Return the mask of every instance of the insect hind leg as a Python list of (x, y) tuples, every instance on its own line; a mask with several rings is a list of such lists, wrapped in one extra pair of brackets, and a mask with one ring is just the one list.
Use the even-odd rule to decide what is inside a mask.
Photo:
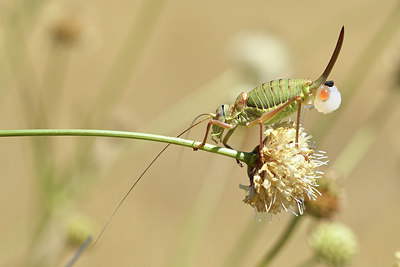
[(296, 96), (291, 99), (281, 106), (264, 114), (259, 118), (253, 121), (247, 123), (246, 126), (249, 127), (256, 125), (254, 124), (259, 124), (260, 126), (260, 146), (259, 148), (261, 160), (263, 161), (263, 157), (261, 152), (263, 148), (263, 124), (266, 124), (271, 121), (274, 117), (275, 116), (284, 109), (291, 104), (296, 101), (298, 102), (297, 120), (296, 127), (296, 146), (298, 147), (299, 134), (299, 130), (302, 100), (300, 96)]

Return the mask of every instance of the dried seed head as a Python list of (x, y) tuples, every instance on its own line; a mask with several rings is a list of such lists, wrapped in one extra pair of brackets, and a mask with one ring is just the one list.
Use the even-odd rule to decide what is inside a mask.
[(51, 34), (55, 42), (58, 43), (68, 45), (72, 45), (80, 42), (80, 41), (82, 34), (82, 27), (83, 27), (80, 21), (75, 18), (71, 17), (65, 17), (63, 18), (62, 18), (55, 24), (51, 30)]
[(41, 17), (38, 29), (48, 37), (50, 37), (52, 44), (60, 45), (62, 47), (82, 47), (96, 48), (100, 42), (100, 37), (96, 21), (96, 17), (91, 7), (78, 1), (64, 0), (53, 2), (46, 6)]
[(325, 222), (317, 225), (311, 232), (309, 239), (309, 244), (314, 251), (318, 259), (330, 266), (343, 266), (349, 263), (354, 257), (357, 254), (359, 246), (357, 239), (353, 232), (350, 228), (343, 224), (332, 222)]
[(305, 204), (308, 214), (320, 219), (330, 219), (336, 214), (342, 210), (344, 199), (344, 193), (342, 179), (338, 173), (333, 170), (328, 170), (323, 176), (324, 179), (318, 179), (317, 183), (319, 192), (323, 195), (315, 200), (306, 199)]
[(316, 179), (320, 177), (320, 172), (316, 172), (314, 169), (319, 166), (326, 164), (325, 157), (324, 152), (316, 153), (310, 148), (310, 140), (311, 136), (307, 136), (303, 128), (300, 127), (298, 147), (295, 143), (296, 133), (296, 128), (292, 122), (284, 122), (275, 125), (265, 131), (264, 147), (262, 153), (267, 161), (264, 163), (260, 161), (255, 163), (249, 171), (250, 180), (250, 186), (246, 187), (242, 186), (247, 192), (244, 202), (255, 208), (255, 212), (276, 214), (282, 211), (291, 212), (297, 216), (297, 214), (292, 208), (296, 207), (301, 215), (304, 211), (304, 202), (305, 198), (314, 199), (320, 194), (316, 188)]

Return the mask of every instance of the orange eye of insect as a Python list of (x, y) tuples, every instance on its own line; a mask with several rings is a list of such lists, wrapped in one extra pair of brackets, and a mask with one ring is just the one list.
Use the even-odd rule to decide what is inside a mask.
[(319, 92), (319, 96), (320, 100), (327, 100), (329, 97), (330, 93), (329, 89), (324, 89)]

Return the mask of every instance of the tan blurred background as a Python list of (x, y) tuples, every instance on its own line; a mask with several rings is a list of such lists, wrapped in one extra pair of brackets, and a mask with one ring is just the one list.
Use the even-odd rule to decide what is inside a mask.
[[(91, 128), (149, 132), (173, 136), (185, 129), (197, 114), (214, 111), (218, 105), (232, 103), (240, 91), (248, 91), (261, 82), (284, 77), (316, 79), (323, 71), (331, 55), (341, 27), (345, 25), (345, 39), (341, 54), (330, 76), (342, 92), (344, 105), (337, 111), (338, 120), (331, 124), (332, 115), (322, 115), (315, 111), (305, 112), (304, 125), (310, 135), (316, 135), (318, 148), (327, 152), (332, 166), (345, 151), (356, 163), (347, 171), (345, 208), (335, 219), (352, 227), (360, 243), (360, 251), (354, 261), (354, 266), (392, 266), (395, 262), (394, 252), (400, 249), (399, 138), (400, 122), (399, 74), (400, 14), (398, 1), (200, 1), (64, 1), (1, 1), (0, 72), (1, 129), (45, 128)], [(238, 266), (254, 266), (277, 239), (292, 215), (283, 214), (269, 222), (256, 223), (252, 208), (243, 203), (244, 193), (237, 184), (248, 184), (246, 169), (238, 167), (233, 159), (171, 146), (149, 171), (125, 202), (96, 246), (85, 251), (75, 266), (223, 266), (244, 231), (249, 225), (256, 230)], [(65, 246), (63, 226), (69, 217), (80, 214), (92, 222), (92, 234), (96, 236), (130, 186), (163, 145), (144, 141), (81, 137), (53, 137), (49, 138), (1, 138), (0, 221), (0, 266), (63, 266), (78, 247)], [(272, 266), (296, 266), (312, 255), (307, 243), (307, 235), (313, 221), (305, 217), (288, 244), (273, 262)], [(240, 150), (250, 151), (257, 144), (257, 129), (237, 131), (230, 144)], [(243, 70), (242, 52), (259, 54), (270, 58), (262, 71)], [(267, 53), (260, 44), (246, 52), (244, 34), (265, 39)], [(191, 131), (190, 139), (201, 140), (206, 125)], [(348, 143), (364, 125), (367, 131), (349, 148)], [(321, 129), (328, 133), (322, 138)]]

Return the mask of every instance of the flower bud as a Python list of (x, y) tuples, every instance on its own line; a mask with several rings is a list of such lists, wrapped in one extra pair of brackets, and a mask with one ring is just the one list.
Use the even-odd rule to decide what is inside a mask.
[(331, 266), (342, 266), (350, 263), (358, 251), (359, 245), (355, 235), (350, 228), (343, 224), (335, 222), (325, 222), (319, 224), (314, 228), (313, 228), (309, 237), (309, 246), (313, 249), (316, 256), (319, 260)]
[(85, 215), (81, 214), (73, 214), (73, 215), (68, 218), (67, 217), (66, 226), (66, 235), (68, 244), (72, 245), (73, 246), (80, 246), (88, 237), (89, 236), (93, 234), (94, 230), (94, 223), (90, 218)]
[(318, 179), (317, 182), (318, 186), (318, 190), (322, 195), (314, 200), (306, 199), (305, 204), (308, 214), (320, 219), (330, 219), (336, 214), (341, 211), (343, 205), (344, 199), (344, 195), (343, 184), (341, 178), (338, 173), (332, 170), (327, 170), (329, 171), (322, 175), (324, 179)]

